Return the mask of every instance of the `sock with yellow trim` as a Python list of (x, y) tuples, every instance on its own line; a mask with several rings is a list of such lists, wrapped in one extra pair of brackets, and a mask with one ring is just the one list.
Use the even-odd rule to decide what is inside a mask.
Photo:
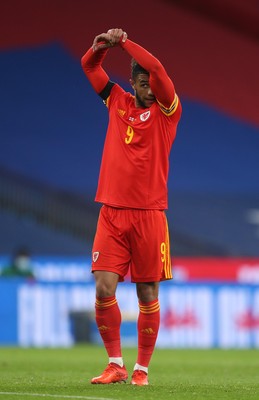
[(137, 364), (138, 364), (144, 367), (148, 367), (151, 358), (154, 350), (160, 324), (160, 307), (158, 299), (147, 303), (139, 302), (139, 314), (137, 328), (138, 326), (138, 351)]
[(121, 313), (115, 296), (111, 296), (104, 298), (96, 298), (95, 308), (96, 314), (96, 320), (97, 326), (101, 336), (108, 355), (110, 357), (122, 357), (121, 348), (120, 332), (121, 318)]

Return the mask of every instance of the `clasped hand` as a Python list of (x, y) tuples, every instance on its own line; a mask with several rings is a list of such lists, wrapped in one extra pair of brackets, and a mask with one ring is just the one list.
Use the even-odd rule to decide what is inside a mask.
[(125, 42), (127, 38), (127, 33), (122, 30), (123, 29), (116, 28), (114, 29), (110, 29), (105, 33), (100, 34), (96, 36), (94, 40), (92, 45), (93, 51), (95, 51), (106, 48), (113, 47), (119, 44), (121, 42), (119, 41)]

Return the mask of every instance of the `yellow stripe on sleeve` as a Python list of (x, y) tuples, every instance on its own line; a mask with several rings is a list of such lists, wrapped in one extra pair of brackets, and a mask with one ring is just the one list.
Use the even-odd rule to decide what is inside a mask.
[(161, 110), (166, 116), (170, 116), (175, 113), (175, 112), (177, 109), (179, 103), (179, 99), (176, 93), (175, 92), (175, 96), (173, 101), (170, 107), (169, 108), (164, 106), (163, 104), (158, 101), (159, 106)]

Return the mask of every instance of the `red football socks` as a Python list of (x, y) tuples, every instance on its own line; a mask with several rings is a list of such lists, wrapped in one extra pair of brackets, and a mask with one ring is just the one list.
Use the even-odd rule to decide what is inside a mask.
[[(106, 350), (109, 357), (122, 357), (120, 336), (121, 314), (115, 296), (104, 298), (96, 298), (95, 308), (96, 310), (96, 322)], [(139, 302), (139, 314), (137, 328), (138, 326), (138, 354), (137, 363), (142, 366), (148, 367), (151, 358), (154, 350), (160, 323), (160, 308), (158, 299), (147, 303)]]
[(121, 321), (121, 314), (117, 302), (115, 295), (110, 297), (102, 298), (96, 298), (95, 308), (96, 312), (96, 322), (106, 350), (109, 357), (121, 357), (122, 353), (121, 352), (120, 329)]
[(160, 307), (158, 299), (147, 303), (139, 302), (139, 306), (138, 329), (138, 355), (137, 362), (140, 366), (148, 367), (151, 358), (154, 350), (159, 328), (160, 322)]

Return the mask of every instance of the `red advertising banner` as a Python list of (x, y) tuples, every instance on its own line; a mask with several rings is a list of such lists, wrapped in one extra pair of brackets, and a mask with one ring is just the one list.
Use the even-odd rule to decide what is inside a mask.
[(206, 281), (229, 282), (250, 283), (255, 284), (259, 284), (259, 258), (180, 258), (177, 257), (172, 259), (173, 271), (173, 276), (176, 281)]

